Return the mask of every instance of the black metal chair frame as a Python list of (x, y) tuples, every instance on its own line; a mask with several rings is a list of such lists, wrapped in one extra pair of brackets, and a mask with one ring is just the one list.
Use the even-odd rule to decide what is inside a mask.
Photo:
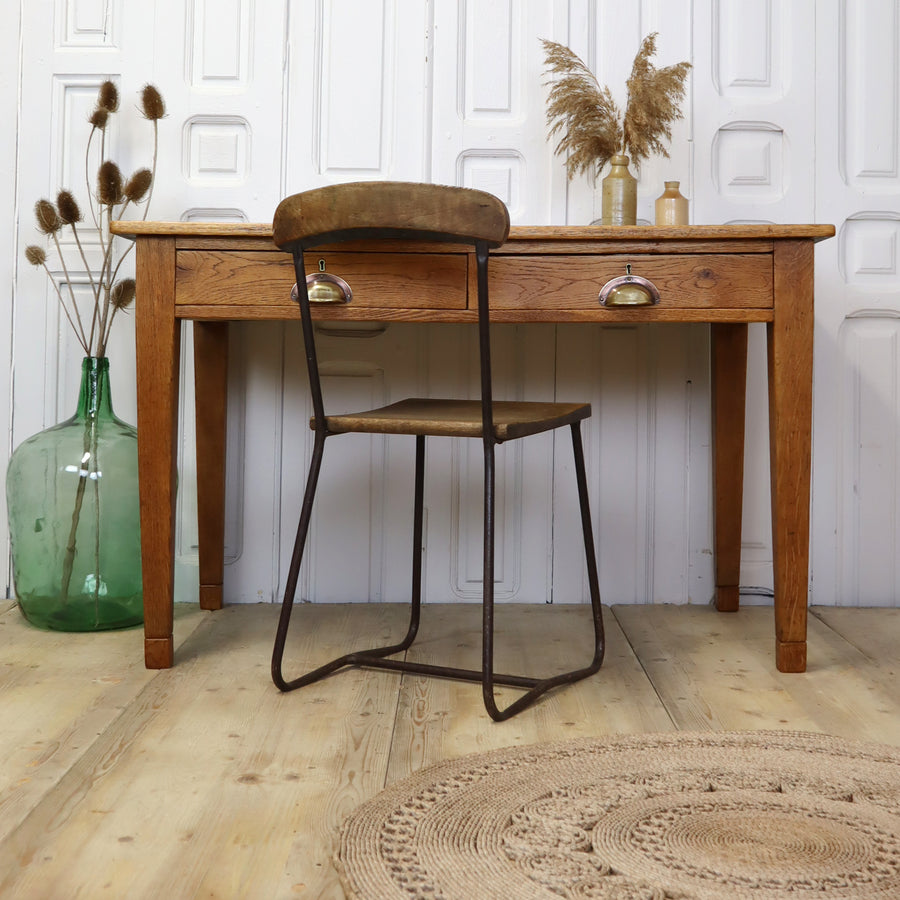
[[(485, 708), (492, 719), (499, 722), (515, 715), (552, 688), (577, 681), (596, 673), (602, 665), (605, 645), (597, 567), (587, 485), (580, 421), (570, 424), (594, 634), (592, 662), (582, 668), (543, 678), (494, 673), (495, 447), (498, 443), (493, 425), (488, 280), (489, 245), (485, 240), (475, 240), (479, 339), (484, 463), (482, 665), (480, 671), (388, 658), (405, 651), (412, 645), (419, 627), (422, 598), (423, 508), (425, 473), (425, 435), (416, 434), (411, 610), (407, 633), (400, 642), (388, 646), (347, 653), (299, 677), (287, 681), (283, 674), (283, 655), (326, 442), (330, 435), (326, 422), (304, 264), (304, 250), (323, 244), (363, 238), (396, 238), (401, 233), (391, 230), (378, 233), (349, 230), (321, 236), (310, 236), (290, 246), (293, 256), (314, 420), (314, 444), (272, 657), (272, 678), (279, 690), (288, 691), (310, 684), (345, 666), (377, 668), (481, 683)], [(501, 710), (496, 703), (494, 685), (513, 686), (526, 692)], [(460, 236), (439, 233), (402, 231), (403, 238), (461, 243)]]

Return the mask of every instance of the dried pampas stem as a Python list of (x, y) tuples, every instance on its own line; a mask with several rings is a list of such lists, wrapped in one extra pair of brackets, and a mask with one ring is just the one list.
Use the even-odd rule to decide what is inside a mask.
[(565, 155), (568, 179), (579, 173), (590, 173), (595, 180), (608, 160), (616, 154), (626, 154), (639, 169), (641, 161), (654, 154), (669, 155), (664, 142), (671, 139), (671, 122), (682, 117), (679, 105), (684, 96), (686, 78), (691, 66), (687, 61), (657, 70), (650, 61), (656, 50), (656, 32), (645, 37), (634, 61), (631, 74), (627, 82), (627, 103), (623, 117), (608, 88), (599, 84), (587, 65), (569, 47), (543, 39), (546, 70), (551, 76), (562, 76), (552, 82), (548, 96), (547, 119), (551, 139), (562, 133), (555, 149), (556, 154)]
[(551, 85), (548, 101), (547, 118), (550, 137), (563, 133), (555, 152), (559, 155), (566, 155), (567, 174), (570, 179), (577, 173), (590, 173), (595, 177), (609, 158), (617, 152), (622, 140), (620, 113), (608, 88), (600, 86), (592, 72), (569, 48), (561, 44), (544, 40), (547, 68), (551, 74), (564, 76)]
[(684, 96), (686, 78), (691, 66), (687, 61), (658, 70), (650, 61), (656, 51), (656, 33), (652, 33), (645, 38), (634, 62), (631, 75), (627, 82), (628, 95), (629, 99), (623, 123), (623, 144), (626, 153), (638, 163), (654, 154), (660, 154), (668, 159), (669, 153), (663, 142), (671, 140), (671, 122), (683, 118), (679, 105)]

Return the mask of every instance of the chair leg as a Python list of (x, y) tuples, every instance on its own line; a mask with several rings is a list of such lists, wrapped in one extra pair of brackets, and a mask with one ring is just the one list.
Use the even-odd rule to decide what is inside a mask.
[(525, 693), (502, 710), (497, 707), (493, 689), (493, 683), (514, 683), (510, 676), (496, 676), (493, 672), (493, 630), (494, 624), (493, 605), (494, 519), (494, 469), (493, 446), (485, 456), (484, 569), (483, 663), (482, 681), (484, 701), (487, 712), (495, 722), (506, 720), (530, 705), (541, 695), (554, 687), (575, 682), (596, 673), (602, 664), (605, 650), (605, 643), (598, 575), (591, 519), (580, 422), (574, 422), (571, 426), (574, 460), (594, 631), (594, 646), (593, 657), (589, 666), (544, 679), (518, 679), (519, 686), (530, 687)]
[(580, 422), (574, 422), (571, 426), (574, 459), (587, 572), (594, 630), (594, 654), (588, 675), (598, 671), (602, 663), (605, 651), (605, 637), (602, 616), (602, 610), (596, 554), (592, 525)]
[(318, 680), (344, 666), (353, 665), (379, 666), (389, 668), (401, 665), (403, 661), (384, 661), (379, 658), (406, 650), (412, 643), (419, 627), (421, 600), (425, 441), (424, 436), (416, 436), (412, 581), (410, 618), (406, 635), (398, 644), (345, 654), (291, 681), (285, 681), (283, 674), (283, 657), (305, 544), (307, 539), (324, 450), (325, 433), (317, 432), (291, 561), (273, 650), (271, 670), (273, 682), (281, 691), (290, 691)]
[(315, 435), (313, 451), (301, 510), (301, 514), (286, 582), (286, 586), (273, 651), (271, 666), (272, 679), (278, 688), (283, 691), (291, 689), (292, 685), (285, 681), (282, 670), (283, 654), (303, 556), (324, 449), (325, 433), (318, 430)]
[(495, 526), (494, 508), (495, 502), (495, 449), (493, 444), (485, 440), (484, 467), (483, 547), (482, 606), (483, 629), (482, 640), (482, 688), (485, 707), (492, 719), (499, 721), (505, 717), (497, 707), (494, 695), (494, 673), (493, 668), (494, 646), (494, 572)]
[[(594, 627), (594, 653), (590, 666), (542, 679), (494, 672), (494, 568), (495, 546), (495, 457), (493, 444), (485, 444), (484, 493), (484, 534), (483, 557), (484, 571), (482, 665), (480, 671), (385, 658), (407, 649), (412, 643), (419, 627), (422, 593), (422, 552), (424, 485), (425, 437), (416, 436), (416, 452), (411, 606), (408, 632), (399, 644), (345, 654), (294, 680), (285, 681), (282, 674), (283, 653), (322, 459), (325, 436), (317, 434), (272, 658), (272, 678), (281, 691), (288, 691), (309, 684), (345, 666), (377, 668), (481, 683), (485, 708), (493, 720), (502, 721), (515, 715), (552, 688), (582, 679), (597, 672), (601, 665), (604, 653), (604, 636), (597, 569), (589, 506), (580, 423), (571, 425), (576, 475)], [(497, 706), (494, 694), (496, 684), (525, 689), (525, 693), (502, 710)]]

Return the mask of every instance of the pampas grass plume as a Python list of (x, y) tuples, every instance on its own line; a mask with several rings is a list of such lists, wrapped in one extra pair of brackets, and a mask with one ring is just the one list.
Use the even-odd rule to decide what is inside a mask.
[(545, 59), (549, 73), (564, 76), (552, 85), (549, 93), (547, 115), (550, 137), (563, 133), (555, 152), (566, 157), (567, 174), (571, 180), (577, 172), (590, 172), (595, 178), (608, 159), (618, 151), (622, 141), (620, 113), (608, 88), (600, 86), (592, 72), (572, 50), (562, 44), (544, 40)]
[(561, 133), (562, 137), (556, 147), (556, 154), (565, 156), (569, 180), (578, 172), (590, 172), (595, 178), (612, 155), (627, 154), (636, 167), (654, 153), (670, 156), (664, 142), (671, 139), (671, 122), (682, 117), (679, 105), (684, 96), (684, 84), (691, 65), (685, 62), (657, 70), (650, 61), (656, 50), (656, 32), (644, 38), (633, 63), (631, 75), (627, 82), (627, 103), (623, 117), (608, 88), (600, 85), (588, 67), (573, 51), (561, 44), (544, 40), (545, 63), (548, 74), (560, 76), (551, 86), (548, 97), (547, 121), (551, 138)]
[(683, 118), (679, 105), (684, 95), (684, 83), (691, 66), (687, 61), (658, 70), (650, 60), (655, 55), (657, 33), (653, 32), (645, 38), (635, 59), (627, 85), (629, 100), (623, 124), (623, 143), (630, 155), (638, 161), (649, 158), (653, 153), (669, 158), (669, 153), (663, 141), (671, 140), (671, 122)]

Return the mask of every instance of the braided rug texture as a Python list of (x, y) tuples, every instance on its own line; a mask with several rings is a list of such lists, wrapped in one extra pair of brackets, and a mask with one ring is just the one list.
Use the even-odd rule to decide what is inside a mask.
[(348, 896), (354, 900), (558, 900), (687, 900), (860, 898), (900, 899), (900, 749), (805, 733), (751, 732), (747, 733), (681, 733), (588, 739), (505, 749), (443, 763), (388, 788), (353, 813), (344, 824), (335, 861)]

